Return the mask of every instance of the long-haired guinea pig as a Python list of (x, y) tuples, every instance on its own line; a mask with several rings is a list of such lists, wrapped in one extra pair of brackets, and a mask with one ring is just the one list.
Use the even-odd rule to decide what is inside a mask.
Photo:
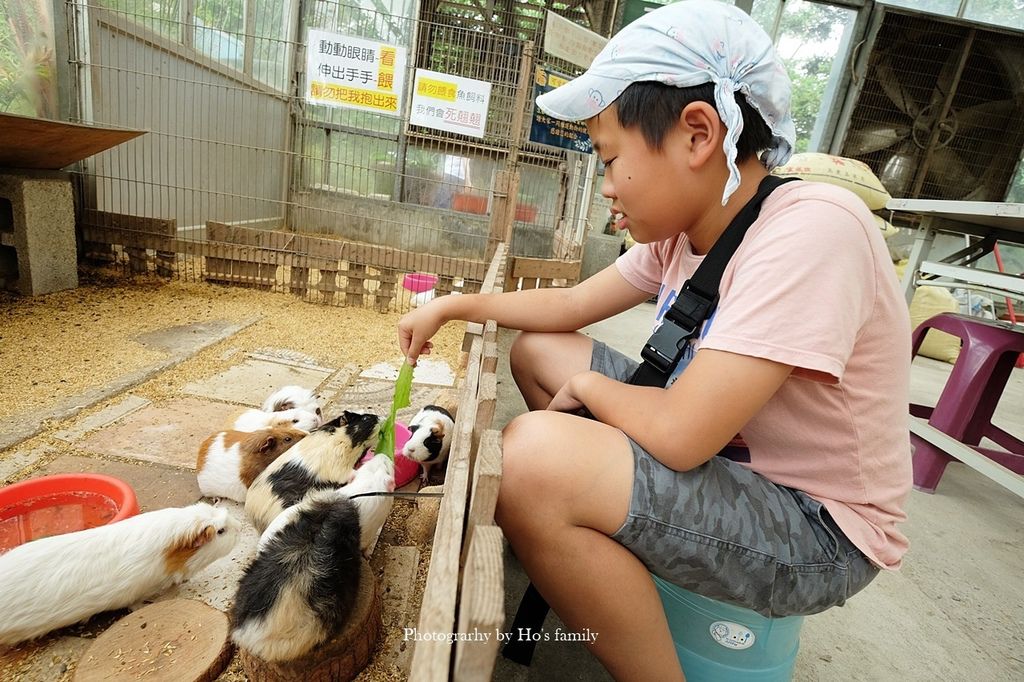
[(320, 416), (310, 411), (299, 409), (291, 409), (282, 411), (270, 412), (254, 409), (249, 409), (236, 418), (232, 426), (232, 430), (250, 432), (268, 428), (281, 427), (287, 427), (297, 429), (307, 433), (321, 426), (322, 420)]
[(244, 503), (247, 489), (261, 472), (279, 456), (301, 440), (307, 434), (297, 429), (285, 427), (275, 427), (249, 433), (231, 430), (219, 432), (209, 437), (200, 445), (196, 464), (198, 484), (203, 496), (213, 498), (227, 498)]
[(451, 413), (444, 408), (436, 405), (427, 405), (419, 411), (411, 421), (409, 427), (411, 435), (402, 450), (402, 454), (409, 459), (420, 462), (423, 468), (421, 478), (425, 483), (429, 477), (430, 468), (445, 461), (450, 451), (454, 427), (454, 419)]
[(0, 645), (8, 645), (40, 636), (55, 629), (81, 621), (101, 612), (128, 606), (183, 581), (230, 552), (236, 542), (238, 523), (230, 518), (226, 509), (200, 503), (182, 508), (168, 508), (137, 515), (115, 523), (71, 533), (43, 538), (15, 547), (0, 557)]
[(297, 409), (313, 413), (322, 418), (322, 410), (318, 400), (318, 396), (311, 390), (295, 385), (290, 385), (281, 388), (269, 396), (264, 402), (261, 409), (266, 412), (276, 412)]
[(376, 414), (344, 411), (342, 415), (316, 429), (268, 466), (254, 481), (246, 494), (245, 503), (246, 514), (261, 533), (283, 509), (297, 503), (311, 489), (333, 488), (350, 483), (357, 462), (370, 446), (375, 445), (380, 426), (380, 419)]
[(391, 495), (369, 495), (369, 493), (392, 493), (395, 488), (395, 475), (394, 462), (386, 455), (378, 454), (358, 468), (351, 483), (338, 490), (353, 499), (359, 512), (360, 532), (360, 548), (364, 556), (369, 559), (372, 547), (392, 508), (394, 499)]
[(232, 639), (239, 646), (268, 661), (282, 661), (300, 657), (338, 632), (349, 616), (355, 603), (361, 573), (359, 516), (355, 505), (345, 494), (332, 490), (313, 490), (299, 502), (283, 512), (261, 538), (257, 555), (241, 578), (231, 613)]

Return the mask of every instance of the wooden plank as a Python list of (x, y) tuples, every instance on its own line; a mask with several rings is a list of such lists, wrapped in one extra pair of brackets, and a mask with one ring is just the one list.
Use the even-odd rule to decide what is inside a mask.
[(108, 128), (91, 125), (76, 124), (4, 113), (0, 113), (0, 130), (4, 130), (4, 142), (0, 146), (0, 167), (11, 168), (57, 170), (142, 135), (146, 131)]
[(521, 281), (521, 290), (531, 290), (537, 288), (537, 279), (533, 278), (523, 278)]
[(470, 550), (460, 608), (458, 632), (475, 635), (459, 642), (456, 651), (454, 680), (461, 682), (487, 681), (492, 677), (499, 647), (498, 634), (504, 623), (503, 537), (500, 529), (494, 526), (480, 526), (474, 536)]
[[(459, 582), (459, 565), (467, 503), (469, 458), (476, 413), (476, 398), (482, 349), (482, 336), (474, 339), (470, 352), (445, 479), (445, 488), (433, 541), (430, 565), (424, 591), (417, 632), (428, 637), (441, 633), (453, 633), (456, 624), (455, 613)], [(415, 642), (410, 678), (411, 682), (445, 680), (449, 677), (452, 645), (449, 639), (441, 637), (437, 639), (426, 639)]]
[[(115, 230), (123, 230), (161, 237), (175, 237), (177, 230), (177, 219), (166, 219), (138, 216), (86, 209), (79, 222), (82, 227), (111, 228)], [(148, 247), (140, 245), (131, 245), (136, 246)]]
[(466, 540), (464, 544), (463, 561), (467, 559), (467, 550), (472, 540), (475, 527), (493, 525), (502, 472), (501, 432), (489, 429), (484, 431), (480, 442), (473, 474), (467, 521)]
[(506, 243), (499, 243), (494, 255), (489, 264), (480, 291), (482, 293), (493, 293), (497, 278), (498, 272), (505, 257), (506, 247)]
[(550, 259), (516, 257), (512, 273), (514, 277), (526, 279), (530, 278), (567, 279), (573, 280), (578, 279), (580, 273), (581, 261), (562, 261)]
[(482, 372), (479, 381), (477, 397), (477, 405), (476, 422), (473, 434), (473, 443), (470, 474), (472, 475), (472, 466), (482, 433), (491, 427), (496, 409), (496, 374), (492, 372)]

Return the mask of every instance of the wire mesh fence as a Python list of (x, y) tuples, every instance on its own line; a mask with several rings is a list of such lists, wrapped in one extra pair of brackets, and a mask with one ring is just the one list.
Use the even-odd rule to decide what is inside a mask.
[[(579, 222), (586, 212), (575, 209), (586, 173), (572, 172), (582, 161), (559, 149), (524, 147), (534, 55), (532, 41), (519, 35), (489, 32), (442, 15), (415, 16), (416, 2), (383, 0), (368, 7), (338, 0), (174, 0), (160, 4), (134, 0), (67, 0), (70, 60), (77, 88), (75, 121), (146, 130), (148, 134), (82, 163), (78, 176), (85, 256), (135, 272), (252, 286), (333, 304), (402, 309), (432, 294), (477, 290), (498, 241), (511, 240), (511, 253), (546, 258), (579, 256), (582, 230), (566, 228), (566, 218)], [(483, 116), (472, 121), (472, 107), (447, 121), (454, 107), (428, 107), (415, 98), (433, 74), (458, 82), (459, 105), (483, 88), (490, 97)], [(387, 81), (395, 96), (368, 95)], [(451, 127), (472, 124), (479, 135)], [(565, 235), (580, 236), (567, 246)]]

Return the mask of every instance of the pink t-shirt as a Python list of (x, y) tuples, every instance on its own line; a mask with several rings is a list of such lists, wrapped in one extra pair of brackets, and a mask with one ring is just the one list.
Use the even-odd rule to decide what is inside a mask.
[[(743, 428), (738, 436), (750, 452), (743, 464), (776, 483), (802, 490), (822, 503), (853, 543), (881, 568), (897, 569), (909, 543), (896, 526), (906, 518), (903, 507), (912, 483), (908, 419), (910, 352), (910, 319), (886, 245), (868, 208), (852, 193), (830, 185), (797, 181), (779, 187), (768, 199), (723, 274), (718, 308), (702, 329), (698, 346), (768, 359), (796, 367), (780, 389)], [(656, 328), (684, 282), (704, 258), (694, 254), (685, 234), (662, 242), (634, 246), (617, 260), (618, 271), (635, 287), (659, 295)]]

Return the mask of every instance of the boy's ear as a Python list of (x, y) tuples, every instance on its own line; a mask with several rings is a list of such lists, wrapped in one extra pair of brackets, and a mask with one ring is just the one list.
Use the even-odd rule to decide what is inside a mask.
[(716, 109), (711, 104), (698, 100), (687, 105), (680, 114), (680, 124), (683, 130), (690, 153), (689, 157), (690, 167), (694, 169), (705, 165), (713, 156), (717, 152), (723, 151), (722, 142), (725, 131), (725, 127)]

